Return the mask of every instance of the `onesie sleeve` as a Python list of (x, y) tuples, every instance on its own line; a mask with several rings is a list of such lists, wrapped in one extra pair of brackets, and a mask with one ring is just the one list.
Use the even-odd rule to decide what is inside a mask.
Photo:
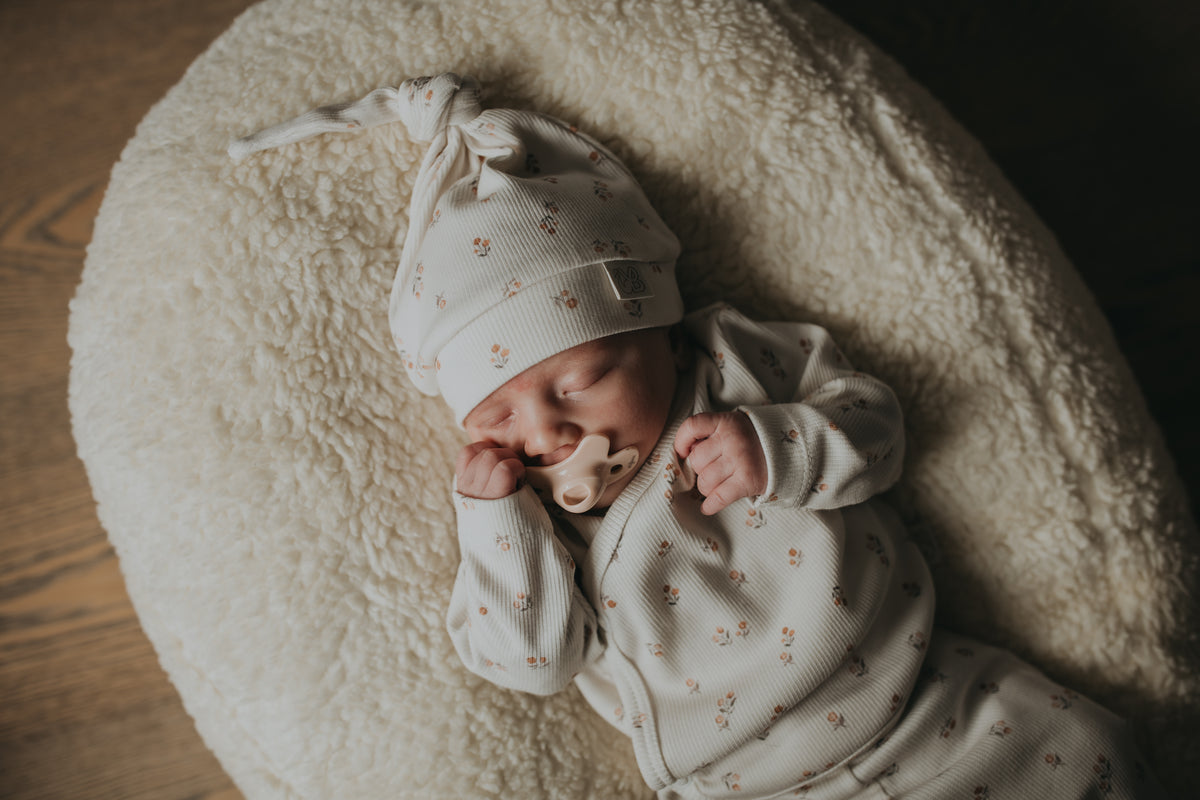
[(575, 563), (555, 533), (548, 513), (529, 486), (498, 500), (471, 499), (455, 492), (461, 560), (447, 616), (447, 626), (458, 655), (468, 669), (502, 687), (543, 695), (552, 694), (566, 687), (585, 663), (596, 654), (596, 614), (575, 582)]
[(813, 324), (781, 322), (757, 323), (724, 305), (707, 310), (708, 320), (693, 331), (708, 350), (715, 366), (709, 385), (715, 404), (744, 412), (753, 423), (768, 463), (768, 486), (760, 499), (811, 509), (831, 509), (860, 503), (892, 486), (900, 477), (904, 448), (903, 416), (896, 396), (884, 382), (853, 369), (825, 329)]

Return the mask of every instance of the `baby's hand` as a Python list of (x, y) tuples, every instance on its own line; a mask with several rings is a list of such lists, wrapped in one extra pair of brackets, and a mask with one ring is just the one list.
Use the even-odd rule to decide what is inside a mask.
[(711, 516), (738, 499), (763, 494), (767, 485), (767, 462), (756, 432), (750, 420), (744, 413), (734, 411), (701, 413), (688, 418), (680, 427), (675, 440), (675, 450), (680, 459), (685, 459), (696, 474), (698, 489), (706, 498), (701, 507), (702, 512)]
[(456, 463), (457, 491), (467, 497), (486, 500), (502, 498), (514, 493), (525, 474), (525, 467), (519, 456), (512, 450), (487, 441), (469, 444), (460, 451)]

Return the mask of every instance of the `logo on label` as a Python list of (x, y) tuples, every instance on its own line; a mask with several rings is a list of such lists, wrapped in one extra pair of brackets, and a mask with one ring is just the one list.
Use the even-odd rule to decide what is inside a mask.
[(653, 297), (653, 293), (638, 268), (637, 262), (623, 261), (604, 263), (615, 293), (619, 299), (624, 300), (643, 299)]

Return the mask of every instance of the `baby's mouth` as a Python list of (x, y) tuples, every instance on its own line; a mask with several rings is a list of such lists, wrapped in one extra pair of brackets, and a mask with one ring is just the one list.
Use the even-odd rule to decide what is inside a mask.
[(570, 457), (578, 447), (578, 442), (561, 446), (550, 453), (532, 457), (528, 466), (543, 467), (548, 467), (559, 463)]

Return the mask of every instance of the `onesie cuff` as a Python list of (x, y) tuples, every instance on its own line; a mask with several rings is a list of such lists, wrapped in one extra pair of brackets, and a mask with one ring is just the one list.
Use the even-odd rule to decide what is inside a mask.
[(806, 503), (814, 478), (808, 442), (811, 441), (809, 427), (820, 422), (808, 419), (809, 415), (796, 410), (807, 411), (802, 405), (766, 405), (762, 406), (739, 406), (736, 410), (746, 414), (756, 431), (767, 462), (767, 485), (758, 502), (780, 502), (797, 507)]
[(497, 499), (478, 499), (465, 496), (455, 490), (453, 496), (458, 519), (459, 546), (476, 550), (505, 550), (517, 544), (519, 540), (551, 529), (550, 517), (531, 486), (525, 485), (511, 495)]

